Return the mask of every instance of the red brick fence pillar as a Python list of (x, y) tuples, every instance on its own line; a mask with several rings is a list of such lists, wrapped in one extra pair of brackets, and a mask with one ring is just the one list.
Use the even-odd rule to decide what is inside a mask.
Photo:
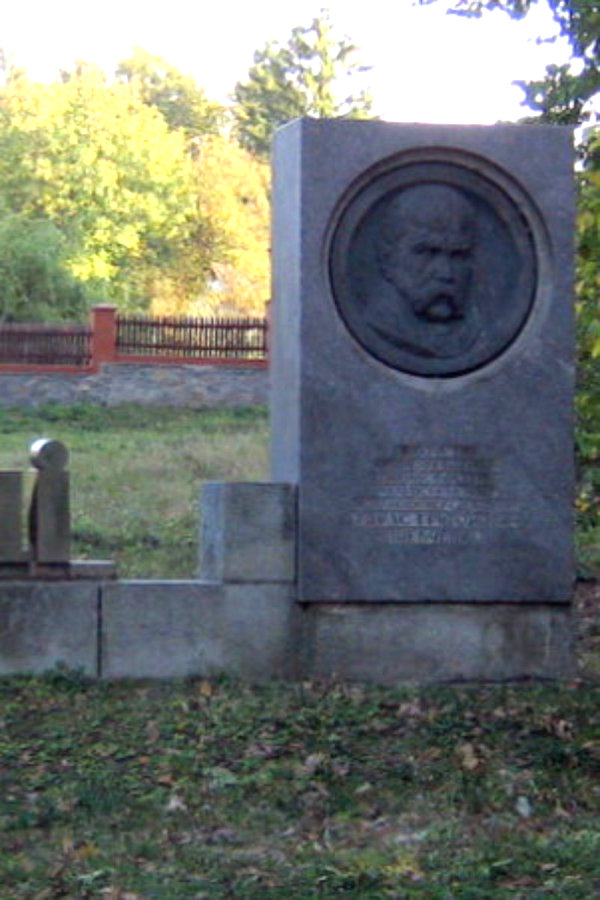
[(117, 307), (108, 304), (95, 306), (92, 310), (92, 364), (95, 368), (102, 363), (113, 362), (116, 357), (117, 325)]

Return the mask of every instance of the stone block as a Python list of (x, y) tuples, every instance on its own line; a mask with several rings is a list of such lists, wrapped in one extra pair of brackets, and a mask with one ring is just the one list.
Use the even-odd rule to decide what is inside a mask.
[(23, 503), (23, 480), (21, 471), (0, 471), (0, 562), (14, 563), (24, 560), (22, 511)]
[(392, 684), (405, 681), (420, 682), (499, 681), (526, 679), (556, 679), (573, 677), (575, 670), (573, 651), (571, 609), (565, 606), (497, 604), (491, 605), (461, 604), (311, 604), (305, 609), (302, 664), (305, 677), (347, 679)]
[(291, 623), (298, 611), (292, 601), (290, 587), (284, 584), (226, 586), (192, 581), (124, 581), (105, 585), (103, 589), (102, 620), (102, 676), (106, 678), (168, 678), (192, 676), (208, 676), (225, 673), (255, 680), (287, 676), (293, 670)]
[(33, 583), (1, 582), (0, 587), (0, 676), (27, 672), (40, 673), (53, 669), (59, 664), (94, 677), (97, 673), (97, 646), (99, 598), (97, 584), (91, 583), (57, 582), (49, 583), (37, 582)]
[(213, 586), (200, 586), (198, 582), (184, 581), (120, 581), (103, 587), (102, 599), (101, 673), (104, 678), (159, 678), (182, 677), (202, 672), (218, 655), (218, 651), (205, 644), (204, 614), (207, 609), (218, 609), (222, 598), (221, 588)]
[(539, 126), (450, 127), (301, 119), (279, 130), (274, 149), (274, 256), (271, 358), (272, 478), (298, 486), (298, 595), (301, 602), (372, 602), (569, 603), (573, 583), (573, 470), (572, 407), (574, 372), (572, 274), (574, 206), (571, 129)]
[(201, 505), (200, 575), (203, 579), (230, 582), (291, 582), (295, 576), (295, 493), (292, 485), (269, 483), (249, 483), (207, 482), (202, 486)]
[(302, 612), (296, 603), (293, 585), (284, 583), (258, 583), (252, 584), (226, 584), (223, 605), (224, 627), (222, 633), (223, 658), (226, 664), (223, 670), (233, 675), (256, 681), (302, 677), (298, 664), (298, 638)]

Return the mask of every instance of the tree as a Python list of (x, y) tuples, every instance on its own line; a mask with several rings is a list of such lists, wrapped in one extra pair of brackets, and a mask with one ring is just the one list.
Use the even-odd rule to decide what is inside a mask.
[(158, 274), (173, 278), (179, 267), (185, 268), (189, 289), (199, 291), (210, 271), (214, 233), (210, 223), (199, 218), (194, 170), (182, 131), (170, 129), (160, 112), (143, 102), (136, 87), (123, 83), (108, 84), (101, 70), (81, 63), (67, 78), (49, 85), (35, 84), (22, 75), (9, 81), (0, 94), (0, 212), (48, 222), (60, 233), (61, 263), (66, 272), (84, 286), (88, 298), (112, 299), (123, 308), (142, 308), (148, 304), (151, 288)]
[[(576, 439), (579, 479), (578, 511), (580, 525), (585, 529), (597, 529), (600, 525), (600, 312), (598, 300), (600, 293), (600, 125), (584, 128), (585, 138), (579, 146), (581, 169), (577, 176), (579, 196), (578, 201), (576, 277), (577, 346)], [(518, 82), (525, 93), (525, 102), (536, 115), (524, 121), (575, 125), (583, 123), (592, 116), (591, 109), (600, 98), (600, 8), (596, 0), (546, 0), (561, 34), (568, 39), (572, 52), (571, 64), (547, 67), (545, 79), (533, 82)], [(537, 0), (455, 0), (451, 11), (459, 14), (479, 16), (490, 10), (501, 10), (514, 17), (525, 16)], [(425, 3), (437, 0), (420, 0)]]
[[(548, 67), (544, 79), (532, 82), (517, 82), (525, 92), (525, 102), (542, 121), (559, 124), (578, 124), (585, 118), (591, 105), (600, 95), (600, 7), (596, 0), (545, 0), (562, 35), (568, 39), (572, 52), (571, 64), (562, 66), (552, 65)], [(462, 15), (479, 17), (487, 11), (501, 10), (515, 18), (523, 18), (538, 0), (454, 0), (449, 12)], [(424, 5), (438, 0), (419, 0)]]
[(204, 138), (194, 159), (199, 217), (211, 221), (215, 233), (210, 266), (211, 275), (202, 291), (194, 293), (186, 290), (180, 279), (171, 282), (161, 279), (155, 287), (152, 309), (155, 314), (232, 315), (263, 316), (270, 291), (269, 224), (269, 167), (240, 146), (232, 137), (220, 135)]
[(600, 526), (600, 311), (599, 307), (600, 285), (600, 131), (589, 139), (586, 165), (578, 177), (579, 209), (577, 228), (576, 289), (577, 333), (577, 387), (576, 402), (577, 422), (576, 437), (580, 475), (580, 488), (578, 503), (581, 524), (591, 528)]
[(215, 224), (220, 236), (222, 253), (212, 266), (213, 280), (200, 299), (205, 311), (218, 310), (222, 313), (263, 316), (270, 293), (270, 206), (269, 202), (270, 170), (267, 163), (256, 158), (232, 139), (221, 136), (204, 141), (197, 162), (198, 191), (203, 215)]
[(234, 92), (235, 106), (233, 110), (240, 142), (249, 151), (263, 158), (268, 155), (272, 136), (276, 128), (299, 116), (363, 118), (371, 117), (372, 99), (365, 87), (354, 92), (354, 85), (369, 68), (355, 62), (357, 47), (346, 38), (337, 38), (327, 11), (322, 11), (308, 27), (294, 27), (287, 43), (283, 45), (275, 41), (268, 42), (264, 48), (254, 54), (254, 65), (250, 68), (247, 81), (237, 83)]
[(131, 57), (119, 63), (116, 72), (117, 79), (123, 83), (133, 85), (137, 88), (144, 103), (159, 110), (170, 129), (181, 130), (188, 141), (193, 141), (203, 135), (217, 133), (222, 122), (223, 111), (218, 105), (209, 101), (203, 89), (199, 88), (192, 77), (184, 74), (161, 57), (155, 56), (140, 48), (135, 48)]
[(0, 280), (2, 287), (0, 298), (0, 322), (27, 321), (51, 321), (55, 319), (73, 320), (83, 318), (89, 305), (84, 285), (71, 276), (64, 265), (64, 249), (62, 236), (57, 228), (47, 219), (33, 219), (15, 214), (0, 215)]

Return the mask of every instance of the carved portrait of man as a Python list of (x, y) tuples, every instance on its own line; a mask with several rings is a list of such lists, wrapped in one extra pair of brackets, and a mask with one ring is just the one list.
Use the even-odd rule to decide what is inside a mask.
[(515, 339), (527, 320), (536, 293), (537, 263), (532, 233), (518, 205), (497, 185), (470, 168), (440, 161), (418, 163), (387, 169), (361, 186), (340, 211), (330, 243), (329, 276), (336, 308), (350, 333), (366, 352), (388, 366), (415, 376), (444, 377), (467, 374), (496, 359)]
[(436, 358), (454, 357), (467, 352), (476, 341), (480, 331), (479, 312), (471, 290), (477, 241), (475, 209), (462, 191), (442, 184), (422, 184), (409, 187), (395, 194), (384, 209), (376, 238), (376, 256), (379, 278), (374, 279), (363, 310), (365, 334), (377, 344), (382, 343), (418, 356)]

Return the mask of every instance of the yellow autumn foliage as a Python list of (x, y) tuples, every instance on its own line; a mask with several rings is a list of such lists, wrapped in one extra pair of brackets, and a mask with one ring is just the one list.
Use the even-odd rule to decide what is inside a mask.
[(270, 174), (268, 165), (256, 159), (228, 135), (204, 137), (196, 151), (195, 164), (198, 210), (200, 219), (211, 223), (213, 235), (219, 236), (212, 250), (211, 280), (207, 288), (198, 296), (185, 296), (173, 282), (164, 281), (154, 287), (153, 313), (157, 315), (233, 315), (264, 316), (270, 292), (269, 221), (269, 198)]
[(146, 307), (149, 287), (154, 278), (169, 277), (184, 256), (191, 286), (198, 292), (213, 259), (211, 227), (198, 218), (195, 166), (191, 163), (183, 134), (170, 128), (159, 111), (145, 104), (134, 85), (109, 82), (98, 67), (81, 63), (68, 78), (45, 85), (19, 76), (0, 90), (0, 211), (50, 222), (60, 233), (64, 248), (63, 265), (68, 273), (97, 296), (118, 303), (122, 309)]

